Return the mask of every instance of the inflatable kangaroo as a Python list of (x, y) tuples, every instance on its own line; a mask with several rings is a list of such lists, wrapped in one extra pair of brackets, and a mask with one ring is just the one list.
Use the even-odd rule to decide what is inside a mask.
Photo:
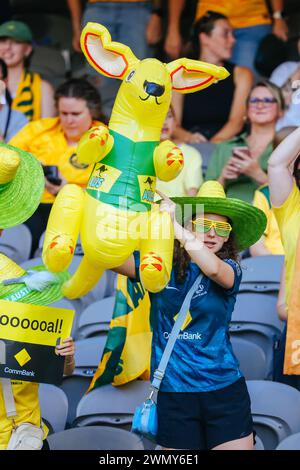
[(124, 263), (135, 250), (139, 250), (141, 255), (140, 276), (144, 287), (152, 292), (159, 292), (168, 282), (172, 266), (173, 244), (173, 227), (169, 214), (159, 211), (158, 205), (153, 202), (157, 177), (165, 181), (170, 181), (178, 175), (184, 165), (182, 151), (170, 141), (160, 142), (160, 132), (170, 105), (172, 89), (181, 93), (191, 93), (207, 87), (215, 82), (228, 76), (228, 72), (224, 68), (194, 60), (181, 59), (165, 64), (155, 59), (138, 60), (129, 47), (111, 40), (108, 30), (100, 24), (88, 23), (81, 34), (81, 47), (88, 61), (102, 75), (123, 80), (115, 101), (108, 128), (104, 125), (88, 130), (79, 143), (77, 153), (79, 163), (94, 165), (85, 193), (75, 185), (66, 185), (59, 194), (51, 211), (45, 238), (43, 254), (44, 262), (50, 271), (64, 271), (71, 262), (79, 232), (84, 253), (81, 264), (73, 276), (64, 286), (64, 295), (70, 299), (85, 295), (97, 282), (104, 270), (114, 268)]

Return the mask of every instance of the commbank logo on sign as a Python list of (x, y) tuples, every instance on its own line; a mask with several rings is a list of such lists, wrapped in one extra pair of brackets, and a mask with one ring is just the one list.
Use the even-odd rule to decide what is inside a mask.
[(31, 359), (31, 357), (25, 348), (24, 348), (20, 351), (14, 356), (16, 360), (21, 367), (28, 363)]

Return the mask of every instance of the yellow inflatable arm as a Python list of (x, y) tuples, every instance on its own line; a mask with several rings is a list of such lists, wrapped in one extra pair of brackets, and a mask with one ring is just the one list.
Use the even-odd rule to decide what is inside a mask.
[(97, 126), (99, 127), (94, 127), (87, 131), (80, 140), (77, 149), (77, 156), (80, 163), (87, 164), (89, 165), (101, 161), (111, 150), (113, 146), (114, 142), (113, 136), (109, 132), (108, 128), (105, 126)]
[(79, 186), (72, 184), (66, 184), (58, 194), (51, 210), (47, 226), (42, 256), (44, 263), (49, 270), (53, 272), (59, 272), (64, 271), (68, 267), (72, 260), (74, 253), (81, 223), (82, 219), (84, 202), (84, 192)]
[(184, 163), (184, 159), (182, 151), (172, 142), (169, 140), (160, 143), (156, 148), (154, 152), (154, 162), (155, 170), (157, 177), (163, 181), (168, 181), (172, 180), (177, 177), (180, 172), (182, 171)]

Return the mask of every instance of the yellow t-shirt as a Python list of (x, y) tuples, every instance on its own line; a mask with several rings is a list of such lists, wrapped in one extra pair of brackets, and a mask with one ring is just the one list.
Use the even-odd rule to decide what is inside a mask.
[(267, 196), (263, 192), (264, 188), (268, 191), (267, 185), (265, 185), (254, 192), (253, 205), (262, 210), (265, 214), (267, 218), (267, 225), (264, 234), (265, 239), (264, 242), (265, 246), (272, 254), (277, 255), (283, 255), (284, 251), (281, 240), (280, 232), (278, 226), (274, 213), (271, 207)]
[[(39, 388), (39, 384), (31, 382), (12, 381), (12, 385), (17, 415), (14, 419), (16, 425), (26, 422), (37, 426), (41, 426), (41, 415), (40, 411), (38, 390)], [(5, 450), (10, 438), (12, 430), (12, 419), (7, 418), (5, 409), (1, 383), (0, 386), (0, 450)], [(47, 427), (43, 424), (44, 434), (44, 439), (47, 437), (48, 431)]]
[(285, 271), (286, 289), (286, 301), (288, 305), (295, 262), (295, 255), (297, 247), (298, 235), (300, 231), (300, 192), (295, 182), (292, 191), (282, 206), (277, 208), (273, 206), (273, 208), (278, 224), (285, 253), (285, 265), (286, 273)]
[[(202, 175), (202, 158), (200, 154), (196, 149), (189, 145), (185, 144), (177, 145), (181, 149), (184, 156), (184, 167), (180, 174), (173, 180), (168, 182), (162, 181), (157, 178), (156, 188), (164, 193), (170, 197), (179, 197), (188, 195), (188, 190), (192, 188), (197, 188), (198, 190), (201, 185), (203, 180)], [(156, 200), (161, 198), (157, 195)]]
[[(31, 153), (36, 156), (39, 161), (44, 165), (54, 165), (58, 166), (58, 170), (68, 183), (74, 183), (82, 187), (86, 187), (93, 166), (83, 165), (78, 162), (76, 152), (77, 146), (69, 147), (65, 138), (59, 117), (55, 118), (45, 118), (29, 123), (14, 136), (9, 143), (14, 146), (18, 147)], [(41, 203), (53, 203), (56, 198), (45, 189)], [(99, 121), (93, 121), (92, 126), (100, 125)]]
[(199, 0), (198, 2), (196, 14), (196, 20), (205, 15), (206, 11), (212, 11), (220, 13), (227, 16), (233, 28), (241, 28), (271, 23), (271, 21), (266, 2), (266, 0)]

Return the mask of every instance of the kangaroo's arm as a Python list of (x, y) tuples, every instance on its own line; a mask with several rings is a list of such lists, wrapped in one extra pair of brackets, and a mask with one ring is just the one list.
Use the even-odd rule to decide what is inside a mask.
[(77, 149), (77, 154), (79, 162), (85, 164), (92, 164), (96, 163), (100, 161), (109, 153), (113, 146), (114, 142), (113, 136), (109, 134), (109, 129), (103, 125), (91, 128), (87, 131), (80, 140)]
[(156, 175), (160, 180), (165, 181), (169, 181), (174, 179), (181, 171), (183, 169), (184, 159), (182, 152), (173, 142), (167, 140), (162, 142), (155, 148), (154, 155), (154, 164)]

